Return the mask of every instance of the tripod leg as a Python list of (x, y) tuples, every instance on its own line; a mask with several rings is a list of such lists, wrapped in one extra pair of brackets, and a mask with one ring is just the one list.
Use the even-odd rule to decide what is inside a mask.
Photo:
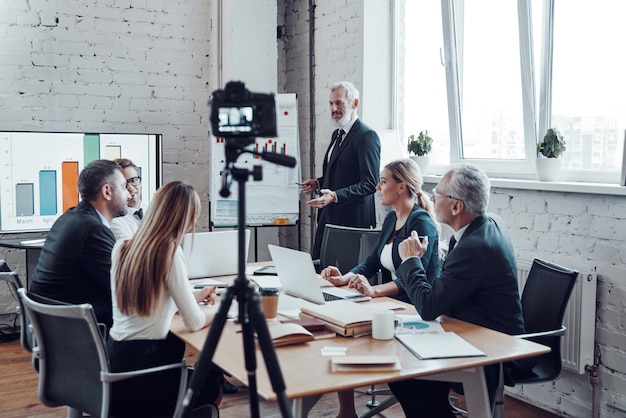
[(199, 391), (203, 388), (207, 378), (215, 350), (226, 321), (228, 312), (234, 296), (234, 292), (232, 286), (227, 289), (222, 298), (221, 304), (210, 328), (208, 336), (196, 365), (195, 371), (193, 374), (182, 402), (178, 405), (174, 415), (175, 418), (185, 418), (190, 416), (192, 410), (196, 403)]
[(267, 325), (260, 303), (259, 294), (251, 288), (252, 293), (249, 301), (248, 310), (250, 319), (257, 334), (258, 339), (272, 387), (277, 396), (282, 417), (290, 417), (289, 402), (285, 393), (286, 386), (281, 372), (275, 349), (268, 330)]

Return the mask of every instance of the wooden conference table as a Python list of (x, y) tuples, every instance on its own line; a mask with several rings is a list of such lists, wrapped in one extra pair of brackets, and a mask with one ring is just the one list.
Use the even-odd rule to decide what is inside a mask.
[[(484, 374), (483, 366), (550, 352), (548, 347), (444, 316), (440, 322), (445, 330), (454, 332), (485, 353), (485, 357), (472, 357), (420, 360), (407, 350), (401, 343), (394, 339), (386, 341), (376, 340), (370, 336), (358, 337), (337, 337), (275, 348), (286, 387), (286, 396), (294, 401), (292, 405), (293, 417), (306, 417), (309, 411), (323, 394), (332, 392), (411, 378), (459, 382), (463, 383), (468, 412), (472, 418), (491, 417), (490, 404)], [(326, 346), (336, 346), (347, 347), (349, 355), (370, 355), (378, 353), (386, 355), (397, 355), (401, 363), (401, 371), (379, 373), (375, 372), (333, 373), (330, 367), (330, 357), (321, 355), (321, 349)], [(242, 335), (236, 331), (241, 327), (232, 321), (227, 321), (212, 360), (243, 383), (247, 385), (247, 372), (245, 368)], [(180, 317), (176, 314), (170, 330), (195, 349), (202, 350), (209, 328), (194, 332), (187, 332)], [(268, 400), (276, 400), (260, 349), (256, 347), (257, 366), (256, 373), (258, 395)], [(402, 304), (406, 308), (395, 312), (399, 314), (411, 314), (416, 312), (412, 305)], [(373, 305), (390, 302), (390, 298), (376, 298), (366, 304)], [(219, 278), (226, 281), (233, 278)]]

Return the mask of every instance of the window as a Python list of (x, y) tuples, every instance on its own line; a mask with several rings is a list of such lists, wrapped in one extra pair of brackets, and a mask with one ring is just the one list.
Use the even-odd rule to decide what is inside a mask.
[(450, 146), (450, 139), (446, 93), (446, 73), (441, 61), (443, 45), (441, 6), (439, 1), (419, 1), (407, 0), (405, 7), (404, 19), (399, 26), (400, 33), (405, 33), (400, 42), (400, 95), (404, 106), (399, 106), (401, 137), (406, 145), (407, 137), (412, 134), (416, 136), (422, 131), (427, 130), (429, 135), (434, 139), (431, 154), (431, 164), (444, 166), (449, 164)]
[(592, 175), (596, 178), (617, 181), (622, 164), (622, 150), (626, 125), (626, 77), (623, 72), (626, 67), (626, 52), (623, 47), (623, 41), (626, 37), (626, 28), (623, 24), (623, 18), (626, 14), (626, 3), (621, 0), (600, 0), (596, 1), (574, 0), (556, 0), (554, 4), (554, 18), (551, 126), (558, 128), (565, 137), (567, 150), (563, 155), (564, 167), (581, 178)]
[(626, 123), (626, 79), (621, 73), (626, 66), (626, 51), (619, 45), (626, 36), (626, 28), (618, 21), (626, 13), (626, 2), (619, 0), (520, 0), (516, 2), (496, 0), (406, 0), (400, 12), (399, 67), (400, 90), (398, 107), (403, 138), (426, 128), (435, 140), (431, 163), (435, 166), (464, 161), (477, 163), (496, 177), (535, 178), (536, 143), (550, 127), (558, 128), (565, 137), (567, 149), (563, 156), (564, 180), (618, 182), (622, 164), (622, 154)]

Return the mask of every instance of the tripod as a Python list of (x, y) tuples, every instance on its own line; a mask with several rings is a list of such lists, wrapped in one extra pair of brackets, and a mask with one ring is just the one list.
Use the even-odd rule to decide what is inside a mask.
[[(274, 348), (260, 303), (259, 293), (251, 284), (245, 273), (246, 262), (245, 245), (245, 223), (246, 206), (245, 183), (251, 174), (256, 181), (261, 179), (261, 166), (255, 166), (253, 171), (232, 166), (242, 152), (251, 153), (278, 164), (292, 167), (296, 165), (294, 158), (272, 153), (260, 153), (243, 149), (243, 144), (236, 144), (231, 138), (227, 138), (226, 147), (226, 165), (223, 175), (222, 189), (219, 193), (224, 197), (230, 196), (228, 178), (229, 172), (238, 184), (238, 274), (233, 285), (229, 286), (224, 294), (198, 361), (183, 401), (182, 410), (175, 412), (175, 418), (189, 417), (192, 409), (196, 402), (199, 390), (203, 387), (207, 378), (213, 355), (227, 319), (227, 314), (234, 298), (238, 300), (238, 320), (242, 327), (242, 333), (245, 365), (248, 373), (249, 400), (251, 417), (256, 418), (260, 416), (256, 381), (255, 330), (257, 335), (272, 387), (277, 396), (282, 417), (291, 417), (285, 390), (285, 385)], [(254, 138), (245, 139), (245, 146), (254, 142)]]

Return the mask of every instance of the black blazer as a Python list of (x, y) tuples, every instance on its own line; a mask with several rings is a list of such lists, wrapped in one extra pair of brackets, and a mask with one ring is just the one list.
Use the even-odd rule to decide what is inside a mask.
[(519, 334), (525, 332), (518, 288), (516, 263), (512, 246), (506, 226), (499, 216), (490, 214), (478, 217), (470, 224), (454, 248), (447, 256), (443, 264), (441, 274), (432, 283), (428, 282), (420, 259), (416, 257), (408, 258), (397, 270), (397, 276), (404, 284), (410, 299), (424, 320), (432, 320), (443, 314), (508, 334)]
[(333, 190), (337, 195), (338, 203), (332, 203), (320, 210), (319, 218), (325, 223), (364, 228), (375, 227), (376, 223), (374, 195), (380, 174), (380, 140), (377, 133), (357, 119), (345, 137), (341, 146), (333, 155), (331, 161), (327, 161), (330, 148), (326, 151), (323, 164), (323, 175), (318, 180), (321, 188)]
[(48, 234), (39, 259), (30, 288), (33, 293), (72, 304), (89, 303), (93, 306), (98, 322), (106, 324), (109, 329), (112, 323), (111, 288), (110, 283), (111, 253), (115, 240), (113, 233), (102, 221), (99, 214), (91, 204), (82, 200), (79, 205), (66, 211), (53, 225)]
[[(417, 231), (420, 236), (428, 235), (429, 243), (427, 251), (421, 258), (422, 264), (425, 270), (427, 278), (431, 280), (438, 276), (440, 272), (438, 243), (439, 239), (438, 230), (432, 217), (421, 207), (415, 204), (406, 222), (398, 231), (394, 230), (397, 217), (395, 210), (391, 210), (386, 216), (377, 241), (368, 258), (350, 271), (370, 278), (380, 270), (382, 277), (382, 282), (386, 283), (392, 280), (391, 272), (382, 266), (380, 262), (380, 256), (385, 245), (393, 235), (392, 258), (396, 271), (401, 263), (398, 248), (399, 244), (410, 235), (413, 230)], [(404, 286), (400, 280), (395, 280), (401, 292), (399, 296), (405, 295)]]

